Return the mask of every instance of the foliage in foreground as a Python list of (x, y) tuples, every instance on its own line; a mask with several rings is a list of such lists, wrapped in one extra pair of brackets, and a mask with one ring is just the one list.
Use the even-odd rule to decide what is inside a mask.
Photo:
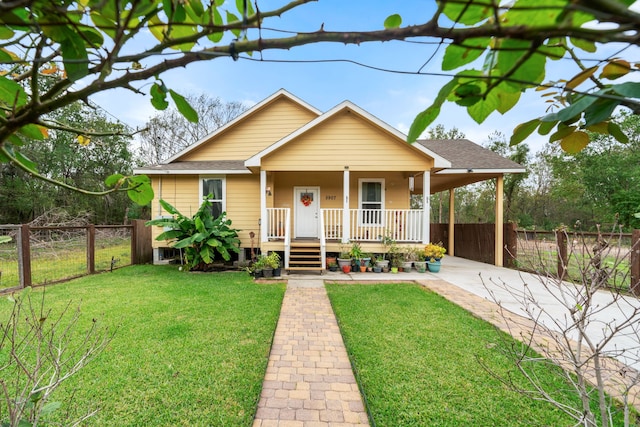
[(172, 247), (178, 249), (185, 249), (185, 258), (189, 270), (207, 270), (207, 266), (213, 262), (217, 252), (226, 262), (231, 259), (230, 251), (239, 253), (239, 246), (238, 231), (230, 227), (232, 221), (226, 218), (225, 211), (217, 218), (213, 217), (211, 209), (211, 194), (205, 199), (196, 213), (190, 218), (182, 214), (166, 201), (160, 200), (161, 204), (166, 211), (174, 216), (174, 218), (164, 218), (148, 221), (146, 226), (158, 226), (167, 227), (171, 229), (160, 234), (155, 240), (174, 240)]
[[(518, 0), (508, 3), (488, 3), (484, 0), (456, 1), (440, 0), (416, 10), (417, 25), (403, 25), (401, 15), (391, 15), (372, 31), (331, 31), (332, 21), (311, 30), (282, 36), (281, 16), (293, 11), (304, 11), (310, 0), (292, 0), (274, 8), (259, 8), (249, 1), (226, 2), (148, 0), (60, 2), (37, 0), (0, 3), (0, 34), (4, 46), (0, 53), (0, 106), (6, 117), (0, 125), (0, 162), (12, 164), (35, 177), (70, 189), (81, 190), (38, 171), (38, 166), (21, 151), (25, 138), (43, 142), (51, 131), (64, 130), (81, 143), (102, 133), (60, 124), (46, 117), (52, 112), (106, 90), (124, 88), (138, 94), (146, 93), (155, 109), (164, 110), (171, 100), (188, 121), (196, 122), (199, 116), (186, 99), (162, 81), (163, 73), (195, 62), (222, 58), (249, 59), (253, 53), (319, 43), (358, 44), (369, 41), (407, 40), (446, 46), (440, 67), (446, 73), (461, 69), (440, 90), (432, 105), (416, 117), (409, 132), (409, 141), (415, 141), (438, 115), (445, 101), (461, 105), (474, 120), (481, 123), (493, 112), (504, 114), (519, 103), (521, 94), (531, 88), (548, 88), (555, 111), (518, 127), (510, 143), (517, 144), (536, 131), (569, 152), (578, 152), (589, 143), (588, 131), (611, 135), (623, 142), (628, 138), (610, 117), (621, 106), (637, 114), (640, 95), (639, 82), (616, 80), (631, 73), (639, 65), (602, 51), (593, 67), (589, 55), (618, 42), (624, 47), (638, 46), (637, 30), (640, 15), (631, 9), (634, 0), (586, 1), (542, 1)], [(133, 200), (144, 205), (154, 197), (148, 178), (115, 174), (104, 181), (112, 189), (95, 195), (124, 189)], [(574, 67), (563, 67), (562, 80), (544, 83), (549, 61), (563, 59)], [(43, 90), (41, 80), (51, 77), (56, 80), (50, 90)], [(171, 57), (161, 57), (173, 50)]]
[[(54, 311), (60, 310), (70, 299), (84, 301), (80, 323), (91, 324), (94, 317), (99, 316), (104, 324), (119, 326), (115, 338), (97, 362), (89, 365), (59, 388), (54, 399), (63, 403), (72, 397), (74, 401), (73, 413), (87, 407), (98, 407), (99, 411), (86, 425), (106, 426), (179, 425), (250, 426), (258, 402), (272, 338), (284, 292), (284, 285), (255, 285), (246, 274), (238, 273), (203, 274), (180, 272), (174, 266), (134, 266), (79, 279), (47, 288), (47, 306)], [(0, 304), (0, 317), (7, 316), (7, 307)]]
[[(518, 375), (511, 361), (496, 348), (498, 340), (495, 328), (441, 297), (416, 285), (398, 284), (379, 285), (327, 285), (328, 291), (359, 381), (375, 423), (379, 426), (400, 426), (429, 425), (454, 426), (463, 425), (484, 426), (507, 425), (514, 426), (573, 425), (572, 419), (550, 405), (530, 399), (512, 391), (478, 363), (478, 358), (497, 372), (511, 376), (516, 383), (525, 384), (525, 378)], [(575, 397), (566, 392), (567, 385), (559, 368), (553, 366), (535, 367), (537, 375), (547, 386), (557, 391), (558, 397), (564, 401), (576, 401)]]
[(31, 287), (12, 295), (7, 298), (11, 308), (7, 320), (0, 325), (0, 387), (3, 398), (0, 408), (0, 419), (3, 427), (28, 427), (46, 423), (47, 417), (62, 408), (66, 415), (62, 415), (65, 425), (77, 425), (95, 414), (95, 409), (90, 409), (83, 413), (78, 413), (77, 417), (69, 417), (70, 399), (65, 407), (53, 398), (56, 389), (102, 353), (113, 338), (114, 332), (107, 327), (100, 326), (95, 318), (88, 326), (80, 326), (80, 306), (72, 312), (70, 303), (62, 307), (59, 312), (46, 308), (44, 293), (32, 296)]
[[(531, 326), (520, 332), (522, 345), (506, 345), (500, 346), (527, 381), (525, 386), (514, 384), (509, 377), (495, 373), (503, 382), (516, 390), (552, 404), (570, 416), (580, 425), (587, 427), (623, 425), (634, 426), (635, 398), (640, 380), (640, 373), (636, 370), (640, 363), (640, 308), (637, 297), (628, 295), (621, 287), (620, 283), (631, 283), (629, 276), (629, 259), (638, 248), (624, 249), (620, 247), (620, 233), (615, 231), (607, 235), (598, 229), (597, 239), (587, 240), (584, 235), (560, 230), (558, 234), (569, 248), (565, 255), (558, 241), (555, 248), (560, 257), (558, 272), (549, 271), (538, 257), (538, 273), (520, 283), (509, 283), (494, 279), (482, 282), (501, 312), (504, 322), (510, 330), (521, 331), (520, 321), (514, 319), (502, 302), (503, 298), (515, 303)], [(549, 363), (563, 367), (569, 390), (580, 399), (573, 405), (556, 400), (553, 390), (540, 383), (534, 369)], [(640, 291), (636, 283), (632, 283), (630, 291), (637, 295)], [(614, 420), (619, 411), (624, 412), (624, 421)], [(570, 275), (570, 259), (574, 272)], [(532, 354), (532, 350), (542, 355)]]

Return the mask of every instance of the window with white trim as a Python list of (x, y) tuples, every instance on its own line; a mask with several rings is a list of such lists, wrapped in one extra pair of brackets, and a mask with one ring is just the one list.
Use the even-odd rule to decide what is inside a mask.
[(202, 200), (208, 200), (211, 204), (211, 212), (214, 218), (218, 217), (226, 210), (225, 195), (225, 179), (222, 177), (203, 177), (201, 180), (201, 192)]
[(383, 225), (384, 197), (384, 179), (359, 179), (359, 208), (361, 212), (360, 219), (360, 223), (363, 225)]

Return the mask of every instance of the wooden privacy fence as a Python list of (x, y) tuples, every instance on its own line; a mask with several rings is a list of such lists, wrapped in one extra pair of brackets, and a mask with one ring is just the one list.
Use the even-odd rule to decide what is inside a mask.
[(152, 262), (151, 229), (145, 226), (143, 220), (135, 220), (129, 225), (46, 226), (12, 225), (0, 225), (0, 236), (9, 236), (12, 242), (0, 244), (0, 291), (56, 282), (134, 264)]
[[(455, 256), (485, 263), (491, 264), (495, 264), (495, 224), (481, 223), (483, 224), (454, 224), (454, 248)], [(503, 254), (504, 266), (509, 267), (514, 267), (517, 256), (517, 239), (516, 224), (509, 223), (504, 225), (504, 243)], [(432, 242), (442, 242), (449, 254), (449, 224), (443, 223), (432, 224), (430, 230)]]

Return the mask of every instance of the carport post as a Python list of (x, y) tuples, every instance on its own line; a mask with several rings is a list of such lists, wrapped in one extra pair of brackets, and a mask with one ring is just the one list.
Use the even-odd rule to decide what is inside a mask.
[(449, 209), (448, 240), (448, 244), (447, 253), (451, 256), (455, 256), (455, 244), (454, 246), (455, 238), (454, 232), (455, 230), (455, 188), (451, 188), (449, 191)]
[(430, 182), (430, 171), (426, 170), (423, 174), (423, 225), (423, 235), (422, 239), (424, 244), (428, 244), (430, 241)]
[(504, 229), (504, 211), (503, 197), (504, 179), (503, 175), (499, 175), (496, 179), (495, 211), (495, 265), (501, 267), (503, 266)]

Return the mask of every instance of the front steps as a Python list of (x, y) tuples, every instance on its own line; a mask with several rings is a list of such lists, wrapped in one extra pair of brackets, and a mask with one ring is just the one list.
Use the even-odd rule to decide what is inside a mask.
[(286, 269), (290, 272), (295, 271), (316, 271), (321, 273), (325, 270), (323, 266), (319, 241), (312, 240), (310, 241), (292, 241), (291, 243), (289, 259), (289, 267)]

